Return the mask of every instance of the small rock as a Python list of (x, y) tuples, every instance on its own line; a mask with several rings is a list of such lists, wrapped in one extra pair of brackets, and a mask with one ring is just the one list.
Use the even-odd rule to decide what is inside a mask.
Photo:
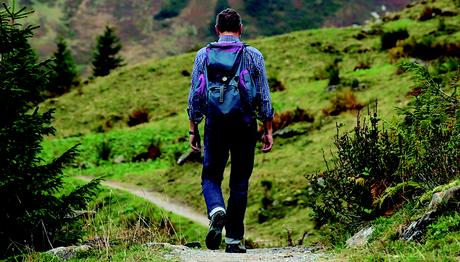
[(149, 242), (145, 244), (145, 246), (150, 247), (167, 248), (177, 250), (185, 250), (186, 248), (185, 246), (175, 245), (167, 243)]
[(196, 241), (192, 242), (190, 242), (185, 244), (184, 246), (188, 247), (189, 248), (198, 248), (198, 249), (202, 247), (200, 242)]
[(433, 194), (432, 199), (428, 207), (429, 210), (433, 210), (438, 208), (441, 204), (446, 204), (452, 201), (453, 202), (459, 202), (460, 198), (460, 186), (456, 186), (449, 189), (439, 192)]
[(340, 87), (337, 85), (329, 85), (326, 87), (326, 91), (329, 92), (333, 92), (338, 91), (336, 90)]
[(347, 247), (352, 248), (362, 247), (363, 246), (368, 243), (368, 241), (370, 237), (374, 231), (374, 228), (375, 227), (371, 226), (367, 228), (364, 228), (357, 233), (346, 241), (346, 243)]
[(187, 162), (202, 162), (202, 154), (199, 152), (195, 152), (191, 150), (190, 151), (180, 156), (177, 162), (178, 165), (182, 165)]
[(88, 245), (83, 245), (79, 246), (59, 247), (47, 251), (47, 253), (51, 254), (61, 259), (65, 260), (70, 259), (74, 257), (80, 252), (85, 252), (91, 249), (92, 248)]
[(437, 216), (438, 215), (436, 211), (431, 211), (426, 213), (423, 217), (416, 221), (414, 221), (404, 230), (402, 235), (402, 239), (409, 241), (415, 240), (417, 241), (421, 239), (424, 234), (427, 227), (429, 225), (433, 222), (434, 222)]
[(278, 130), (274, 132), (273, 133), (273, 137), (289, 138), (307, 133), (307, 131), (303, 130), (298, 130), (290, 128), (285, 128)]
[(120, 164), (126, 162), (126, 160), (124, 156), (120, 155), (116, 157), (115, 157), (113, 161), (113, 163), (118, 164)]

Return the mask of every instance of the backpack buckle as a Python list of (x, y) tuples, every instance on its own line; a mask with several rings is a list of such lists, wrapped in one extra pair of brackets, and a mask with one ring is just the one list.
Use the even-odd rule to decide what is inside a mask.
[(220, 89), (220, 93), (219, 102), (222, 103), (224, 102), (224, 86), (221, 86)]

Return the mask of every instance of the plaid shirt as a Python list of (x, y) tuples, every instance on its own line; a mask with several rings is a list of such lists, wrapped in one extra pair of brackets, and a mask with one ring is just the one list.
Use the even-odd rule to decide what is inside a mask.
[[(248, 46), (246, 56), (244, 60), (243, 68), (247, 68), (257, 88), (257, 97), (256, 102), (257, 118), (262, 121), (272, 120), (274, 112), (271, 102), (270, 92), (266, 74), (264, 59), (260, 51), (253, 47)], [(190, 120), (196, 123), (202, 122), (203, 114), (198, 108), (194, 108), (192, 101), (193, 88), (198, 86), (199, 81), (199, 77), (203, 72), (204, 65), (206, 54), (206, 46), (198, 51), (195, 60), (192, 74), (192, 78), (189, 98), (188, 101), (188, 109), (187, 109)], [(221, 36), (218, 41), (221, 42), (240, 42), (240, 38), (233, 36)]]

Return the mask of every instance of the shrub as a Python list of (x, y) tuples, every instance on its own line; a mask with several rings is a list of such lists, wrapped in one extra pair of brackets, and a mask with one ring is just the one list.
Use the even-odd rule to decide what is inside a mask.
[(274, 77), (272, 77), (268, 79), (268, 81), (271, 93), (272, 92), (280, 92), (286, 90), (286, 89), (283, 83), (278, 79)]
[(341, 60), (341, 58), (336, 58), (331, 64), (327, 65), (325, 70), (326, 70), (328, 77), (329, 80), (328, 85), (330, 86), (339, 84), (341, 79), (340, 78), (339, 66), (338, 64)]
[[(314, 122), (314, 117), (312, 114), (305, 110), (300, 108), (297, 108), (293, 111), (287, 111), (280, 113), (282, 114), (275, 113), (273, 120), (273, 131), (279, 130), (284, 128), (294, 123), (301, 122), (310, 122), (310, 123)], [(263, 129), (261, 129), (260, 132), (263, 132)]]
[(109, 140), (103, 140), (100, 144), (96, 146), (96, 150), (98, 158), (98, 162), (100, 160), (105, 161), (109, 160), (112, 154), (112, 142)]
[(353, 132), (337, 135), (334, 142), (337, 150), (332, 161), (326, 161), (326, 171), (308, 176), (310, 185), (310, 196), (308, 204), (314, 211), (318, 225), (329, 223), (343, 223), (351, 229), (363, 221), (384, 214), (390, 214), (405, 201), (409, 200), (415, 195), (446, 183), (460, 176), (460, 149), (459, 98), (456, 92), (457, 85), (446, 87), (451, 93), (447, 93), (422, 65), (405, 63), (402, 67), (415, 73), (417, 77), (416, 86), (420, 88), (407, 107), (397, 110), (404, 120), (393, 125), (392, 129), (386, 130), (380, 127), (376, 108), (373, 114), (368, 117), (369, 121), (361, 122), (358, 114), (358, 122)]
[(372, 218), (377, 214), (373, 204), (375, 199), (383, 192), (388, 181), (393, 179), (392, 175), (399, 164), (398, 152), (389, 133), (379, 128), (380, 120), (377, 115), (377, 105), (373, 114), (368, 116), (368, 122), (358, 115), (357, 124), (353, 132), (339, 135), (339, 127), (334, 143), (337, 148), (337, 152), (333, 160), (326, 162), (327, 168), (325, 172), (311, 176), (310, 181), (311, 194), (312, 198), (310, 204), (314, 211), (316, 220), (319, 225), (330, 222), (336, 222), (343, 223), (348, 225)]
[(161, 153), (159, 145), (155, 145), (154, 143), (151, 143), (147, 149), (147, 151), (139, 154), (134, 157), (133, 157), (132, 161), (135, 162), (151, 160), (155, 160), (157, 158), (161, 155)]
[(460, 57), (460, 44), (456, 43), (448, 43), (440, 41), (436, 41), (435, 36), (431, 35), (425, 35), (417, 39), (413, 38), (409, 39), (402, 44), (405, 56), (410, 56), (418, 58), (425, 60), (431, 60), (444, 57)]
[(399, 125), (397, 131), (401, 141), (402, 149), (402, 160), (404, 165), (401, 166), (400, 173), (406, 180), (411, 179), (421, 183), (424, 189), (430, 189), (434, 187), (445, 183), (459, 175), (460, 169), (460, 125), (458, 121), (460, 115), (459, 104), (459, 98), (456, 90), (458, 86), (448, 87), (453, 89), (451, 94), (446, 93), (440, 84), (435, 81), (426, 68), (420, 65), (407, 63), (402, 65), (405, 69), (415, 72), (417, 84), (422, 91), (419, 95), (414, 97), (408, 106), (400, 111), (404, 119)]
[[(355, 110), (361, 110), (364, 106), (360, 103), (357, 100), (354, 94), (351, 90), (347, 89), (337, 93), (330, 101), (331, 102), (331, 106), (322, 110), (323, 114), (331, 116), (336, 116), (342, 113), (343, 112)], [(358, 81), (358, 85), (359, 87), (359, 83)]]
[(382, 50), (386, 50), (392, 48), (396, 46), (397, 41), (407, 39), (409, 36), (407, 29), (399, 29), (397, 30), (388, 32), (384, 32), (381, 37), (381, 48)]
[(129, 116), (128, 122), (127, 123), (130, 127), (138, 125), (144, 123), (149, 122), (149, 111), (145, 108), (141, 108), (132, 112)]

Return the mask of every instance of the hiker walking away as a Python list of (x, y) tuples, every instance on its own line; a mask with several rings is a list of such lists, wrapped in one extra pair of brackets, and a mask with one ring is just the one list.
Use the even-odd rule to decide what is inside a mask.
[[(210, 225), (206, 240), (206, 244), (209, 249), (218, 249), (221, 243), (222, 230), (225, 225), (226, 231), (225, 241), (226, 245), (225, 251), (229, 253), (246, 253), (243, 243), (244, 227), (243, 221), (247, 204), (248, 186), (254, 163), (255, 146), (258, 139), (256, 119), (262, 120), (264, 127), (264, 134), (262, 138), (262, 152), (270, 152), (273, 143), (272, 134), (272, 125), (273, 111), (265, 69), (263, 56), (257, 49), (241, 42), (240, 38), (243, 28), (239, 14), (234, 9), (226, 9), (217, 15), (215, 28), (219, 38), (218, 42), (211, 43), (197, 52), (194, 65), (188, 107), (188, 111), (190, 122), (190, 145), (194, 151), (201, 151), (201, 140), (198, 127), (204, 116), (206, 116), (204, 131), (204, 158), (202, 174), (202, 190), (207, 207)], [(221, 187), (224, 170), (230, 154), (231, 155), (230, 194), (226, 207), (223, 197)]]

